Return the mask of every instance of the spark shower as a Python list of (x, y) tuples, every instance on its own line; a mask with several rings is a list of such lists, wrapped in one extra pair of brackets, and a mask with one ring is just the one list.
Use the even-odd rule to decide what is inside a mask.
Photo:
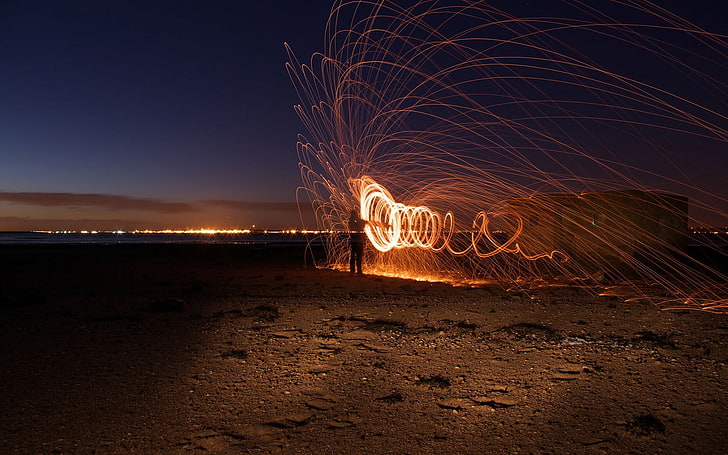
[[(336, 1), (328, 21), (324, 51), (303, 65), (289, 48), (289, 71), (302, 103), (295, 108), (309, 132), (299, 138), (298, 150), (303, 184), (299, 199), (313, 204), (319, 228), (342, 233), (350, 210), (356, 209), (367, 222), (366, 232), (370, 242), (366, 261), (369, 272), (423, 279), (468, 282), (496, 281), (523, 288), (556, 283), (584, 283), (603, 293), (651, 301), (663, 307), (728, 312), (728, 277), (686, 253), (687, 226), (706, 220), (728, 224), (726, 195), (709, 187), (690, 168), (715, 169), (728, 141), (726, 109), (726, 36), (708, 32), (648, 1), (603, 2), (600, 9), (578, 0), (547, 3), (556, 9), (533, 17), (498, 9), (483, 1)], [(345, 235), (328, 235), (326, 266), (340, 268), (349, 261)], [(726, 254), (716, 246), (705, 244), (715, 254)]]

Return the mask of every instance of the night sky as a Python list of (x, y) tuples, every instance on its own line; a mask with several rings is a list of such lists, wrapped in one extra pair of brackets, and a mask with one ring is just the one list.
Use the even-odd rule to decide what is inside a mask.
[[(301, 227), (295, 201), (300, 180), (296, 150), (296, 134), (305, 132), (292, 107), (299, 102), (284, 66), (287, 59), (284, 42), (288, 42), (301, 61), (307, 61), (312, 53), (323, 49), (325, 25), (331, 2), (322, 0), (238, 1), (5, 1), (0, 3), (0, 230), (58, 229), (213, 228), (282, 228)], [(669, 2), (679, 13), (711, 31), (725, 30), (726, 16), (718, 1)], [(533, 2), (513, 2), (518, 13), (528, 13)]]
[(0, 1), (0, 219), (0, 230), (60, 228), (113, 229), (180, 227), (291, 227), (299, 225), (294, 192), (300, 184), (295, 144), (302, 127), (293, 109), (298, 100), (284, 66), (287, 59), (284, 41), (302, 56), (322, 49), (329, 2), (277, 1), (273, 2), (95, 1)]

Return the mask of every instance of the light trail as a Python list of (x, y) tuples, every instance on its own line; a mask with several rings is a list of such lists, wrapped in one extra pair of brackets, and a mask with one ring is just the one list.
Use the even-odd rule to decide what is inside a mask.
[[(373, 247), (383, 253), (395, 248), (410, 248), (414, 247), (439, 252), (444, 250), (454, 255), (463, 255), (471, 253), (481, 258), (491, 257), (504, 252), (524, 255), (526, 259), (535, 260), (547, 257), (552, 260), (555, 255), (561, 255), (564, 261), (568, 256), (556, 250), (532, 255), (528, 255), (523, 252), (516, 241), (523, 229), (523, 222), (519, 214), (514, 214), (517, 229), (502, 242), (495, 238), (490, 229), (490, 215), (483, 211), (478, 212), (473, 220), (470, 233), (470, 243), (463, 249), (456, 249), (450, 241), (453, 237), (455, 221), (452, 211), (442, 215), (425, 206), (410, 206), (396, 202), (388, 191), (369, 177), (365, 176), (354, 183), (360, 187), (360, 217), (367, 222), (365, 232)], [(478, 247), (484, 240), (489, 249), (485, 251)]]
[[(295, 108), (309, 133), (297, 145), (303, 183), (299, 200), (312, 203), (320, 230), (328, 231), (326, 267), (343, 267), (348, 261), (344, 232), (349, 211), (355, 207), (367, 222), (366, 232), (371, 244), (365, 261), (368, 271), (389, 275), (462, 282), (496, 281), (528, 287), (551, 282), (591, 282), (598, 293), (649, 300), (665, 307), (728, 311), (728, 277), (713, 264), (692, 258), (686, 251), (688, 225), (701, 225), (704, 218), (726, 226), (728, 197), (709, 188), (690, 167), (718, 168), (728, 145), (728, 47), (725, 36), (708, 32), (649, 2), (613, 1), (601, 10), (577, 0), (559, 2), (559, 17), (522, 17), (502, 11), (485, 2), (453, 1), (416, 1), (404, 6), (390, 0), (340, 0), (334, 4), (327, 28), (325, 51), (302, 65), (290, 51), (289, 72), (303, 104)], [(706, 243), (699, 247), (709, 254), (726, 260), (724, 248)], [(716, 170), (710, 178), (728, 185), (723, 174)], [(590, 52), (589, 45), (613, 51)]]

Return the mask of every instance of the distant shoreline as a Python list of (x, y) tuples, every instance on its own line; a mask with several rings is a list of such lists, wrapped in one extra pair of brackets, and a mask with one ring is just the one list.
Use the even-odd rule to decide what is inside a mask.
[(47, 232), (29, 231), (6, 231), (0, 233), (0, 245), (34, 245), (67, 244), (99, 245), (110, 244), (251, 244), (255, 245), (268, 244), (295, 244), (320, 243), (317, 239), (322, 234), (314, 233), (301, 233), (297, 231), (218, 233), (189, 233), (173, 232), (169, 233), (151, 232)]
[[(116, 244), (120, 243), (141, 244), (290, 244), (322, 243), (324, 237), (332, 235), (343, 235), (343, 233), (320, 231), (284, 230), (251, 230), (239, 231), (235, 230), (210, 232), (202, 230), (194, 231), (40, 231), (0, 231), (0, 245), (49, 244)], [(719, 231), (692, 230), (689, 241), (691, 247), (709, 245), (715, 247), (728, 246), (728, 232)]]

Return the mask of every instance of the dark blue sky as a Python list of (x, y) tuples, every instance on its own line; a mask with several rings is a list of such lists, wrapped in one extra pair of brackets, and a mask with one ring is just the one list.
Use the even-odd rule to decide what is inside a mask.
[[(287, 42), (303, 57), (323, 48), (323, 32), (330, 5), (327, 1), (277, 1), (273, 2), (223, 1), (17, 1), (0, 1), (0, 193), (80, 193), (87, 193), (179, 202), (214, 200), (268, 202), (293, 202), (299, 181), (295, 143), (302, 126), (291, 107), (298, 101), (284, 67), (287, 57), (283, 43)], [(0, 203), (0, 230), (22, 228), (19, 218), (120, 219), (127, 228), (134, 222), (170, 223), (176, 226), (218, 225), (247, 227), (252, 224), (297, 224), (288, 204), (233, 215), (218, 204), (219, 211), (181, 210), (173, 215), (150, 207), (142, 212), (116, 207), (111, 199), (107, 207), (89, 206), (76, 199), (67, 206), (46, 202), (34, 207), (29, 194), (23, 203)]]
[[(234, 227), (294, 227), (299, 225), (294, 192), (300, 184), (295, 143), (297, 133), (305, 133), (292, 107), (299, 102), (284, 67), (287, 57), (283, 42), (288, 42), (302, 62), (323, 48), (324, 30), (331, 2), (324, 0), (234, 1), (80, 1), (0, 0), (0, 230), (30, 229)], [(709, 29), (724, 26), (727, 18), (720, 1), (701, 0), (697, 2), (669, 2), (677, 12)], [(499, 2), (498, 7), (511, 6), (517, 14), (527, 14), (545, 3), (534, 1)]]

